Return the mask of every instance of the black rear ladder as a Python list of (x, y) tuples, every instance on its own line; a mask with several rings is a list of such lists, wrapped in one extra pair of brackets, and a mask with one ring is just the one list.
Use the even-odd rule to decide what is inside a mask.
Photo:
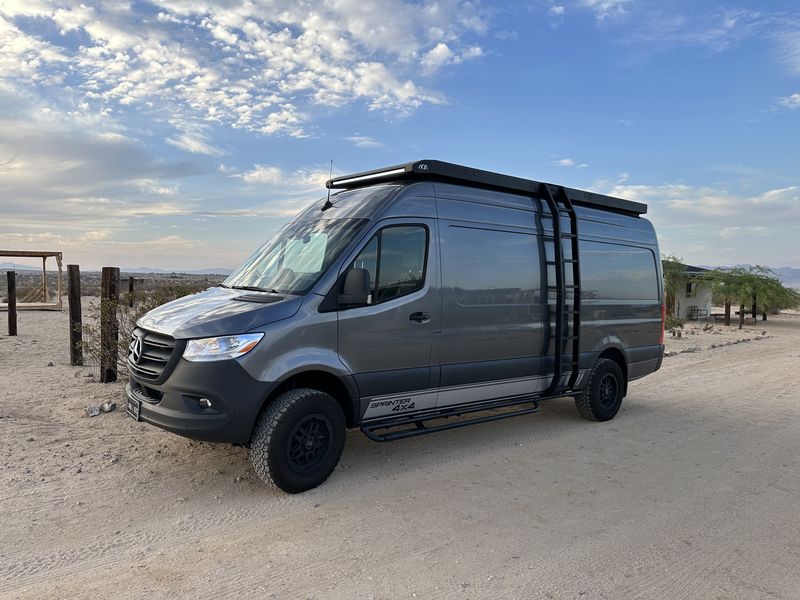
[[(542, 195), (548, 207), (552, 224), (552, 236), (544, 235), (545, 240), (553, 244), (553, 261), (545, 259), (547, 267), (553, 266), (555, 271), (555, 285), (550, 285), (549, 276), (547, 288), (548, 308), (550, 303), (550, 291), (555, 291), (555, 334), (550, 336), (554, 343), (554, 375), (549, 387), (544, 392), (545, 397), (573, 390), (579, 375), (580, 343), (580, 300), (581, 296), (578, 229), (578, 221), (574, 207), (563, 187), (542, 184)], [(567, 216), (569, 224), (569, 231), (562, 232), (562, 216)], [(565, 259), (563, 243), (568, 240), (570, 244), (570, 256)], [(572, 268), (572, 284), (566, 284), (567, 267)], [(569, 376), (565, 386), (561, 386), (561, 379), (566, 370), (568, 366)], [(572, 303), (568, 302), (566, 295), (567, 289), (572, 291)]]

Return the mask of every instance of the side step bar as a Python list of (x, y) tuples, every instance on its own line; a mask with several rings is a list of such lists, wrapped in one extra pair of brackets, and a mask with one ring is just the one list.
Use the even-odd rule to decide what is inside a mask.
[[(539, 412), (539, 401), (574, 395), (575, 390), (551, 396), (532, 398), (522, 398), (518, 397), (494, 401), (478, 405), (447, 407), (435, 412), (394, 418), (371, 423), (362, 424), (361, 431), (370, 439), (377, 442), (386, 442), (451, 429), (459, 428), (474, 424), (499, 420), (516, 416)], [(427, 424), (431, 421), (512, 406), (521, 407), (510, 411), (433, 425)]]

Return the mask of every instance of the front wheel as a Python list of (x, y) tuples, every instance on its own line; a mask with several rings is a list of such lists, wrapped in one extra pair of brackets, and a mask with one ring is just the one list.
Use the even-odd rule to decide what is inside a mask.
[(251, 442), (251, 462), (256, 473), (265, 483), (289, 493), (299, 493), (318, 486), (328, 478), (338, 464), (345, 442), (346, 424), (342, 409), (333, 397), (319, 390), (300, 388), (286, 391), (273, 400), (261, 414), (256, 424)]
[(623, 399), (625, 386), (624, 378), (621, 368), (615, 361), (608, 359), (599, 359), (590, 373), (589, 379), (583, 392), (575, 398), (575, 405), (583, 418), (594, 421), (607, 421), (613, 418), (619, 410)]

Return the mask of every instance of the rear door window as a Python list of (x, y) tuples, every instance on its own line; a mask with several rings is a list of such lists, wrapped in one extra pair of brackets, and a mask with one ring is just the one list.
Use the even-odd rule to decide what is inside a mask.
[(586, 299), (635, 301), (639, 300), (650, 301), (659, 299), (659, 290), (654, 252), (648, 249), (595, 242), (584, 242), (581, 248), (581, 278), (582, 298)]

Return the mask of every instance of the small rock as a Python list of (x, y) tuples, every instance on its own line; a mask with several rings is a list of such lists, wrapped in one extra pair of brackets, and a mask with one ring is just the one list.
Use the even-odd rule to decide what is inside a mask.
[(54, 364), (51, 360), (49, 363), (48, 361), (47, 367), (54, 367)]
[(117, 405), (116, 403), (111, 401), (107, 401), (100, 405), (99, 410), (105, 413), (109, 413), (117, 409)]
[(34, 437), (28, 437), (27, 440), (28, 442), (32, 442), (34, 441)]
[(84, 412), (86, 416), (91, 417), (98, 416), (100, 413), (100, 405), (89, 405), (84, 408)]

